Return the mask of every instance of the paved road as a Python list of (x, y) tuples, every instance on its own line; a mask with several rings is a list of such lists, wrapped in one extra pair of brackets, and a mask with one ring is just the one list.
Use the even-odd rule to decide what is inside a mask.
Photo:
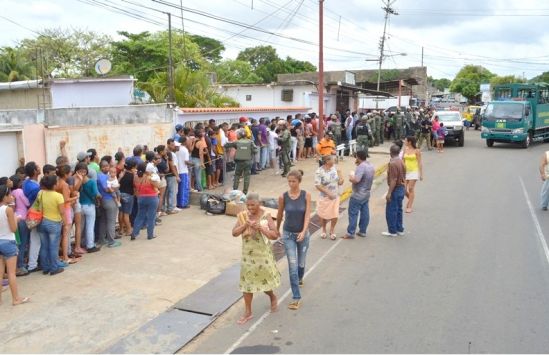
[[(261, 318), (268, 306), (266, 298), (259, 295), (254, 307), (255, 320), (245, 328), (234, 324), (242, 308), (240, 302), (183, 352), (207, 353), (231, 351), (238, 353), (546, 353), (549, 349), (549, 261), (543, 249), (543, 232), (549, 237), (549, 213), (540, 211), (538, 204), (540, 183), (537, 168), (542, 153), (549, 145), (535, 145), (527, 150), (501, 144), (487, 149), (478, 132), (468, 131), (465, 148), (448, 147), (443, 154), (425, 152), (425, 179), (417, 188), (418, 195), (414, 213), (405, 216), (406, 237), (388, 238), (379, 235), (385, 228), (383, 194), (386, 190), (384, 184), (375, 192), (371, 202), (373, 218), (366, 239), (330, 241), (319, 240), (316, 234), (310, 250), (309, 267), (315, 267), (306, 277), (302, 307), (297, 313), (287, 310), (288, 297), (284, 300), (278, 313)], [(286, 267), (282, 268), (284, 283), (277, 292), (282, 296), (288, 288)], [(539, 232), (534, 223), (534, 215), (539, 221)], [(534, 208), (529, 208), (525, 191)], [(341, 235), (345, 226), (344, 222), (339, 225)]]

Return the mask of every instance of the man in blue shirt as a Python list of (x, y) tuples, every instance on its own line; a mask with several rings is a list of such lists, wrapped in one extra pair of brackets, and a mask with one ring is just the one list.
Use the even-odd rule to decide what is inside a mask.
[(347, 230), (347, 234), (342, 238), (347, 239), (353, 239), (354, 237), (357, 225), (357, 219), (359, 219), (359, 232), (356, 234), (361, 237), (366, 237), (366, 233), (370, 218), (369, 213), (369, 201), (371, 188), (375, 173), (373, 165), (366, 161), (367, 155), (366, 151), (358, 151), (356, 154), (356, 160), (355, 164), (357, 165), (355, 172), (351, 172), (349, 180), (352, 184), (352, 189), (353, 191), (349, 201), (349, 209), (348, 214), (349, 222)]
[[(34, 162), (28, 162), (24, 167), (26, 178), (23, 182), (22, 187), (24, 193), (31, 205), (34, 203), (40, 190), (38, 179), (40, 175), (40, 167)], [(28, 271), (31, 272), (38, 271), (38, 258), (41, 245), (40, 236), (36, 228), (33, 228), (30, 232), (30, 241), (29, 252)]]
[(108, 247), (117, 247), (121, 245), (120, 241), (116, 241), (115, 228), (117, 214), (118, 208), (112, 194), (113, 191), (107, 186), (109, 167), (109, 163), (104, 160), (100, 162), (100, 167), (101, 171), (98, 175), (97, 181), (99, 194), (101, 195), (101, 214), (99, 219), (98, 244), (104, 245), (106, 241)]

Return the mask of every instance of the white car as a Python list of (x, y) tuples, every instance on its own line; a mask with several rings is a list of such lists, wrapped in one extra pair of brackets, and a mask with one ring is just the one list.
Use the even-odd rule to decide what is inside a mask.
[(463, 118), (459, 111), (436, 111), (432, 117), (438, 116), (440, 122), (442, 122), (448, 133), (446, 136), (445, 141), (456, 141), (459, 147), (464, 147), (464, 129)]

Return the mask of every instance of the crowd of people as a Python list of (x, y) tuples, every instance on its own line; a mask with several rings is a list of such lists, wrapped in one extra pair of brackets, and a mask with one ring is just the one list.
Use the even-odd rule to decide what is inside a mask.
[[(29, 300), (18, 296), (14, 278), (41, 270), (44, 275), (57, 275), (89, 253), (99, 252), (102, 247), (114, 248), (120, 246), (123, 236), (132, 241), (137, 239), (141, 230), (146, 229), (147, 240), (156, 239), (155, 226), (162, 223), (162, 216), (178, 213), (189, 206), (189, 192), (214, 189), (223, 183), (225, 167), (229, 170), (233, 163), (234, 172), (233, 189), (238, 190), (241, 177), (244, 181), (242, 192), (248, 193), (250, 176), (269, 169), (287, 179), (291, 190), (278, 201), (286, 217), (283, 238), (294, 281), (302, 282), (307, 237), (308, 213), (303, 217), (303, 209), (310, 209), (310, 194), (299, 190), (302, 174), (290, 169), (296, 162), (306, 159), (319, 159), (319, 167), (315, 174), (315, 186), (319, 194), (317, 211), (322, 223), (321, 238), (336, 239), (335, 229), (339, 214), (338, 187), (344, 183), (344, 176), (334, 163), (335, 147), (342, 138), (341, 132), (345, 131), (347, 138), (355, 137), (359, 121), (348, 110), (343, 118), (337, 113), (326, 117), (324, 138), (318, 140), (319, 118), (315, 113), (270, 119), (241, 117), (235, 124), (222, 123), (218, 125), (213, 119), (190, 127), (176, 124), (174, 136), (151, 150), (145, 145), (136, 145), (128, 157), (120, 148), (112, 155), (99, 156), (95, 148), (78, 153), (74, 159), (67, 154), (65, 142), (60, 141), (60, 153), (54, 164), (41, 166), (31, 161), (18, 168), (13, 176), (0, 178), (0, 253), (5, 264), (0, 265), (0, 270), (6, 270), (15, 305)], [(406, 177), (406, 194), (409, 198), (407, 212), (411, 212), (414, 196), (415, 181), (422, 178), (420, 150), (416, 148), (414, 137), (409, 136), (401, 154), (411, 175)], [(359, 211), (366, 215), (372, 169), (363, 166), (351, 179), (353, 186), (362, 186), (352, 195), (349, 217), (357, 221)], [(358, 235), (365, 235), (368, 217), (360, 216)], [(363, 149), (357, 153), (357, 166), (366, 162), (367, 151)], [(301, 221), (288, 222), (288, 217), (299, 210)], [(350, 225), (346, 238), (353, 238), (356, 227)], [(298, 288), (293, 287), (295, 301), (299, 299)], [(239, 219), (240, 227), (245, 224), (251, 227), (246, 219)], [(271, 239), (276, 236), (265, 232), (266, 237)], [(273, 226), (267, 217), (267, 225)]]

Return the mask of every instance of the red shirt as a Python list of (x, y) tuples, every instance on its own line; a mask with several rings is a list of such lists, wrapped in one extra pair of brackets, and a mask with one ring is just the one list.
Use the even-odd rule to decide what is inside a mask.
[(141, 178), (136, 178), (134, 181), (135, 191), (137, 196), (142, 197), (146, 197), (148, 196), (153, 197), (158, 196), (158, 193), (153, 185), (150, 180), (145, 180), (144, 182), (140, 182)]

